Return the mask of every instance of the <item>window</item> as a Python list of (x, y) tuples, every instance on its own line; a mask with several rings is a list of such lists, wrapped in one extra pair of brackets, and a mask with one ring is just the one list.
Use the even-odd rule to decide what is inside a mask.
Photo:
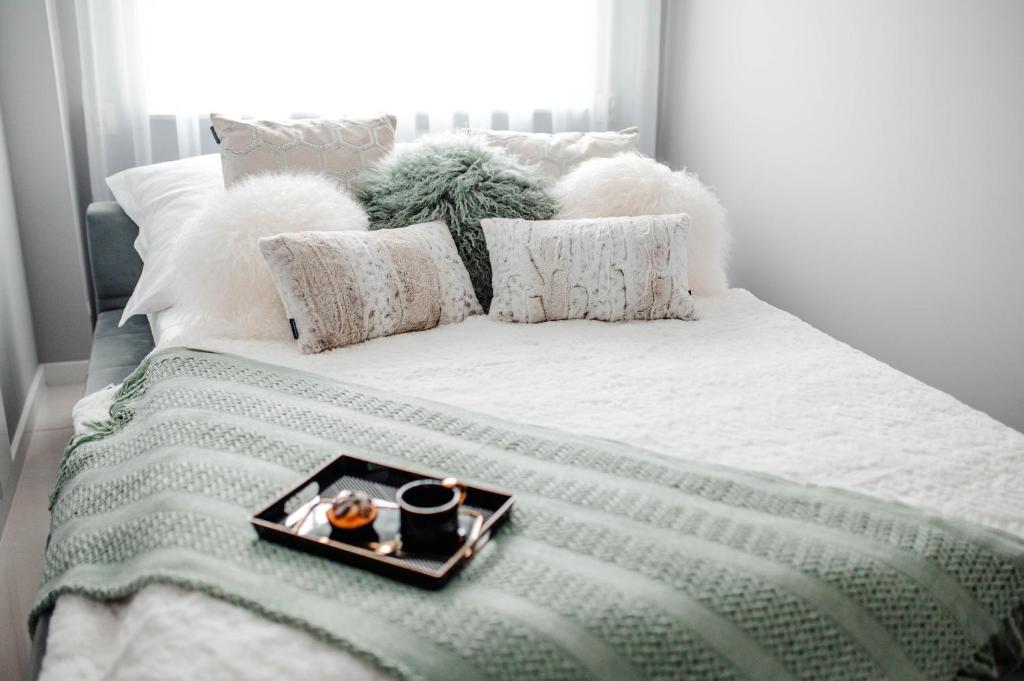
[(138, 43), (149, 114), (207, 113), (212, 110), (262, 116), (286, 116), (300, 113), (331, 114), (363, 114), (389, 110), (411, 125), (416, 112), (449, 122), (456, 111), (470, 115), (472, 125), (489, 126), (492, 111), (506, 111), (513, 119), (531, 116), (535, 110), (580, 113), (593, 108), (598, 88), (599, 27), (602, 3), (591, 0), (446, 0), (435, 2), (408, 0), (375, 1), (305, 0), (284, 3), (272, 0), (151, 0), (138, 4), (141, 35)]
[(215, 151), (207, 117), (210, 112), (267, 118), (393, 113), (398, 117), (398, 140), (408, 141), (423, 133), (467, 126), (547, 132), (641, 126), (641, 149), (653, 151), (657, 107), (660, 12), (659, 0), (116, 0), (75, 0), (82, 79), (83, 106), (93, 198), (109, 196), (103, 179), (125, 168)]

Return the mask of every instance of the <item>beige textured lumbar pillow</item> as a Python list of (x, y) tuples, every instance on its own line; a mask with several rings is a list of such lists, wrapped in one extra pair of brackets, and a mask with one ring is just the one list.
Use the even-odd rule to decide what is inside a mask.
[(397, 117), (390, 115), (361, 119), (316, 119), (277, 121), (233, 119), (219, 114), (210, 115), (220, 150), (225, 186), (229, 187), (247, 176), (274, 171), (309, 171), (324, 174), (347, 188), (366, 167), (385, 156), (394, 148)]
[(520, 162), (533, 168), (546, 183), (553, 183), (584, 162), (593, 158), (606, 158), (625, 153), (638, 153), (638, 128), (632, 127), (618, 131), (592, 132), (536, 133), (466, 128), (462, 132), (491, 146), (502, 148)]
[(367, 232), (311, 232), (282, 235), (261, 239), (259, 245), (273, 275), (292, 326), (292, 331), (304, 353), (316, 353), (382, 336), (427, 329), (440, 325), (462, 321), (466, 316), (482, 313), (467, 271), (460, 258), (447, 226), (441, 221), (400, 228)]
[(688, 289), (686, 242), (690, 219), (684, 214), (671, 215), (568, 220), (529, 221), (518, 219), (484, 219), (482, 223), (492, 266), (494, 295), (489, 314), (492, 319), (513, 322), (538, 322), (568, 319), (587, 319), (614, 321), (667, 319), (694, 319), (694, 301)]

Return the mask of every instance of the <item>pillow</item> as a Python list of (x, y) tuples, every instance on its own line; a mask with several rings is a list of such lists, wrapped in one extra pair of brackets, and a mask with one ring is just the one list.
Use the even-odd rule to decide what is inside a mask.
[(289, 338), (287, 319), (272, 277), (259, 251), (258, 238), (283, 233), (310, 231), (366, 230), (368, 220), (362, 208), (331, 180), (315, 174), (266, 174), (248, 178), (208, 203), (200, 213), (182, 228), (170, 263), (175, 276), (176, 316), (186, 327), (206, 334), (237, 338)]
[(441, 135), (430, 138), (400, 154), (394, 154), (376, 166), (364, 179), (357, 192), (371, 219), (371, 229), (390, 228), (436, 220), (444, 221), (449, 227), (457, 249), (467, 269), (480, 304), (487, 308), (491, 297), (491, 271), (485, 243), (479, 221), (486, 217), (520, 217), (530, 219), (547, 219), (553, 215), (554, 204), (534, 175), (503, 152), (461, 135)]
[(218, 139), (225, 185), (229, 187), (246, 177), (270, 171), (297, 170), (323, 173), (347, 188), (361, 171), (374, 161), (387, 155), (394, 148), (396, 116), (388, 115), (364, 119), (315, 119), (280, 121), (253, 120), (243, 121), (216, 114), (210, 114), (215, 134)]
[(697, 177), (682, 171), (674, 173), (666, 166), (648, 158), (630, 155), (623, 155), (612, 158), (587, 161), (560, 181), (551, 191), (558, 204), (558, 219), (687, 213), (691, 218), (687, 249), (690, 286), (694, 292), (704, 295), (719, 294), (728, 288), (726, 265), (731, 239), (727, 229), (725, 211), (712, 191), (700, 183)]
[(568, 132), (552, 134), (474, 129), (464, 129), (464, 133), (489, 145), (504, 149), (522, 163), (534, 167), (545, 182), (553, 183), (587, 159), (609, 157), (624, 153), (638, 153), (638, 128), (632, 127), (615, 132)]
[(483, 312), (473, 293), (468, 273), (460, 259), (447, 226), (439, 221), (396, 229), (372, 232), (313, 232), (280, 235), (260, 240), (260, 248), (272, 272), (292, 325), (292, 330), (303, 353), (316, 353), (382, 336), (427, 329), (440, 325), (462, 321), (466, 316)]
[(220, 163), (218, 154), (209, 154), (154, 164), (124, 170), (107, 178), (106, 182), (118, 204), (139, 227), (139, 234), (135, 242), (136, 250), (145, 262), (151, 245), (158, 250), (167, 234), (173, 234), (182, 223), (197, 212), (209, 196), (223, 193), (224, 189)]
[(690, 219), (684, 214), (673, 215), (572, 220), (533, 221), (509, 219), (487, 219), (482, 222), (492, 264), (494, 296), (489, 315), (493, 320), (530, 323), (566, 319), (587, 319), (614, 321), (668, 319), (694, 319), (694, 301), (688, 290), (686, 243)]
[(121, 324), (133, 315), (159, 311), (173, 304), (169, 282), (170, 269), (166, 262), (170, 248), (183, 225), (203, 208), (207, 201), (224, 193), (224, 187), (218, 154), (211, 154), (129, 169), (107, 178), (107, 183), (115, 199), (124, 211), (140, 227), (134, 246), (144, 262), (143, 272), (123, 313)]

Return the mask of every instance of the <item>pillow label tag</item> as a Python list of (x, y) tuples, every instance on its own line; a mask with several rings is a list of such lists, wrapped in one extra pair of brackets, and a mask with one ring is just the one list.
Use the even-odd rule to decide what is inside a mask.
[(221, 142), (221, 141), (216, 131), (214, 126), (211, 125), (209, 129), (215, 141), (218, 146)]
[(294, 339), (299, 339), (299, 334), (296, 323), (294, 318), (289, 318), (289, 322), (291, 329), (292, 334)]

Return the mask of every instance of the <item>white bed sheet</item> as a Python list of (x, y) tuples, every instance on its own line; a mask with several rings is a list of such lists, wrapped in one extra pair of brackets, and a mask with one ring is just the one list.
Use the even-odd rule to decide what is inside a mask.
[[(699, 301), (700, 321), (615, 324), (579, 321), (513, 326), (478, 318), (424, 332), (380, 339), (316, 356), (302, 356), (290, 342), (212, 339), (185, 329), (168, 310), (158, 322), (159, 346), (184, 345), (235, 353), (348, 381), (460, 406), (504, 418), (622, 441), (682, 458), (773, 474), (799, 482), (837, 487), (898, 501), (1024, 535), (1024, 435), (833, 339), (740, 289)], [(149, 586), (124, 604), (102, 604), (78, 596), (61, 596), (54, 611), (41, 679), (137, 679), (246, 678), (252, 681), (320, 675), (329, 668), (336, 679), (378, 679), (376, 671), (302, 633), (209, 597), (166, 586)]]
[(181, 332), (185, 324), (183, 316), (176, 308), (170, 307), (158, 312), (146, 314), (147, 318), (156, 347), (162, 347), (162, 342)]

